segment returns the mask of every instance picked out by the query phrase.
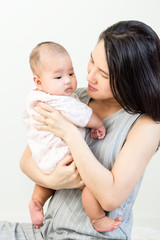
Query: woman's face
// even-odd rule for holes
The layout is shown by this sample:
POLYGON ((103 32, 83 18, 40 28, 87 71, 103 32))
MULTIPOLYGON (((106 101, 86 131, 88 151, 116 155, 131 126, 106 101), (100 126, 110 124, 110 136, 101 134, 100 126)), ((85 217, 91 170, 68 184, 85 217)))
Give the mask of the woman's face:
POLYGON ((88 64, 88 77, 87 75, 88 87, 87 92, 90 97, 94 99, 101 100, 105 100, 114 99, 113 95, 110 88, 109 73, 108 67, 106 59, 104 44, 104 42, 102 39, 96 46, 94 50, 92 51, 90 60, 88 64))

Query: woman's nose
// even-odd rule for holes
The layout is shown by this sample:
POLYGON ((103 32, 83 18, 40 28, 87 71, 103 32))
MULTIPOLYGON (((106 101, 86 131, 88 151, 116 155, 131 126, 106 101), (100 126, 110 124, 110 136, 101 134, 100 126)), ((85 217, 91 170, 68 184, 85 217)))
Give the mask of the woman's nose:
POLYGON ((97 82, 96 77, 96 73, 93 69, 90 71, 88 71, 87 80, 89 82, 96 83, 97 82))

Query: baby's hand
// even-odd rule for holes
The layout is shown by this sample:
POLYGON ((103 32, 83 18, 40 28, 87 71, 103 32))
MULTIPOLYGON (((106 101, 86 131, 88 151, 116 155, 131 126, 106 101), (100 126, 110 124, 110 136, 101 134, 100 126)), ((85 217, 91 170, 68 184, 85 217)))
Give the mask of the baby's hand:
POLYGON ((96 129, 91 129, 91 136, 92 138, 103 139, 104 138, 106 133, 106 130, 103 124, 100 128, 96 129))

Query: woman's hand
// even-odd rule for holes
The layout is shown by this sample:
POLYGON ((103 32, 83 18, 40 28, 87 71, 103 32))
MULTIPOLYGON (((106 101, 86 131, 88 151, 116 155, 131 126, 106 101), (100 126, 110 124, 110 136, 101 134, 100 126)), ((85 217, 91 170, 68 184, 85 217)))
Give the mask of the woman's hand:
POLYGON ((55 189, 55 190, 62 189, 81 188, 84 184, 79 174, 74 161, 71 155, 67 155, 64 159, 60 161, 55 169, 50 175, 42 173, 33 160, 31 151, 28 145, 27 146, 21 158, 20 163, 20 167, 23 172, 33 181, 41 186, 48 188, 55 189))
POLYGON ((50 186, 48 187, 56 190, 63 189, 80 188, 84 186, 84 184, 79 174, 76 166, 71 155, 67 155, 65 158, 58 163, 54 171, 49 175, 48 176, 49 182, 50 186))
POLYGON ((41 102, 39 102, 37 106, 34 107, 34 109, 38 114, 39 112, 40 116, 34 115, 36 116, 33 116, 35 120, 43 124, 41 125, 35 125, 36 129, 46 131, 50 131, 54 133, 57 136, 63 139, 67 142, 67 138, 71 135, 71 132, 77 131, 77 128, 68 120, 57 110, 51 106, 45 103, 41 102))

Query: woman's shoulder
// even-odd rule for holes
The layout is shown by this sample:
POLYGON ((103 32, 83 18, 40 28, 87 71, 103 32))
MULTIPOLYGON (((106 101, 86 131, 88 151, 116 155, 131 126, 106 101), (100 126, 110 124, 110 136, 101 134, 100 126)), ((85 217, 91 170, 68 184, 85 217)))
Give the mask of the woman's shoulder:
POLYGON ((88 103, 90 99, 90 98, 87 93, 87 89, 85 88, 78 88, 75 92, 76 96, 77 95, 81 102, 82 102, 88 105, 88 103))
POLYGON ((154 141, 159 147, 160 139, 160 124, 159 122, 155 122, 152 118, 146 115, 142 115, 135 123, 130 132, 128 136, 128 138, 136 136, 136 137, 139 136, 139 138, 143 138, 145 143, 149 138, 152 142, 154 141))
POLYGON ((143 126, 145 128, 153 128, 157 129, 160 134, 160 122, 155 122, 151 117, 144 114, 145 115, 141 115, 136 123, 136 127, 141 127, 143 126))

